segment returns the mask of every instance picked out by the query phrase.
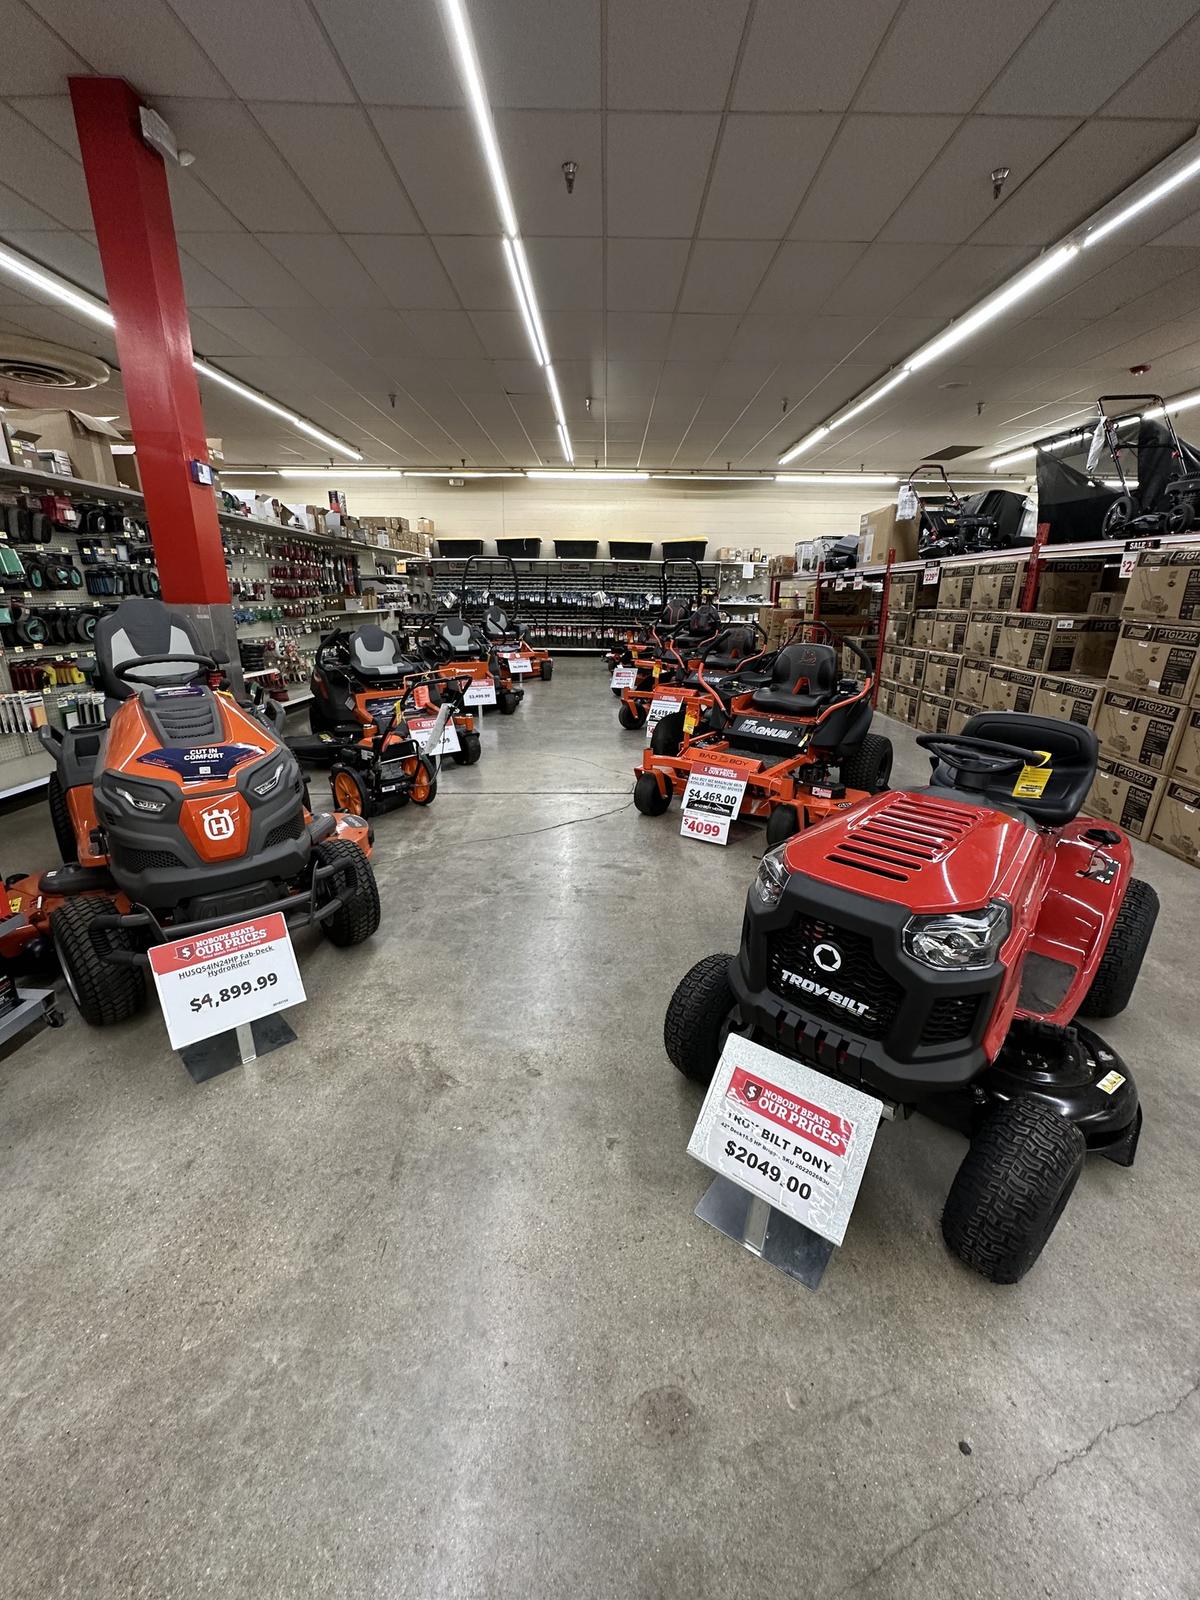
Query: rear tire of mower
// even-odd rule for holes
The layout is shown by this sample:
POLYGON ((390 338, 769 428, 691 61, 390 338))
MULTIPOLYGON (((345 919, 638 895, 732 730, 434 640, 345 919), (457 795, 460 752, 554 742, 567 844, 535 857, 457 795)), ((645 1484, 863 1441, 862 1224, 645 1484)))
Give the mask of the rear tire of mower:
POLYGON ((666 794, 662 793, 655 778, 650 774, 643 774, 636 781, 633 793, 635 809, 644 816, 659 816, 666 812, 670 804, 671 794, 669 790, 666 794))
POLYGON ((427 782, 420 794, 415 787, 410 791, 409 797, 414 805, 423 806, 431 804, 436 797, 438 785, 437 769, 433 761, 427 756, 423 755, 418 758, 419 767, 424 770, 427 782))
POLYGON ((48 802, 51 821, 57 844, 64 864, 75 863, 78 859, 78 846, 65 792, 57 773, 51 773, 48 784, 48 802))
POLYGON ((352 886, 339 910, 320 924, 323 933, 335 947, 349 947, 362 943, 376 931, 380 920, 380 902, 377 884, 370 861, 360 848, 351 841, 334 838, 314 845, 313 854, 320 866, 336 864, 347 866, 352 886))
POLYGON ((540 664, 540 675, 541 681, 546 682, 551 681, 553 674, 553 661, 547 661, 540 664))
POLYGON ((1084 1164, 1087 1144, 1078 1128, 1041 1099, 1026 1095, 1000 1105, 990 1114, 976 1134, 949 1190, 942 1217, 942 1233, 947 1246, 963 1263, 996 1284, 1016 1284, 1038 1259, 1073 1191, 1084 1164))
POLYGON ((656 754, 671 756, 678 755, 685 736, 685 717, 683 712, 675 712, 660 719, 653 730, 650 743, 651 750, 656 754))
POLYGON ((502 690, 498 693, 497 700, 498 709, 502 715, 511 715, 516 712, 519 704, 519 699, 515 692, 508 690, 502 690))
POLYGON ((463 766, 473 765, 480 759, 482 751, 481 739, 478 733, 463 733, 460 737, 460 750, 453 753, 453 759, 456 764, 463 766))
POLYGON ((109 950, 127 952, 134 948, 127 933, 119 929, 93 933, 91 925, 97 916, 119 912, 115 902, 105 897, 89 896, 66 900, 50 917, 50 930, 58 960, 79 1013, 90 1026, 110 1026, 129 1020, 141 1010, 145 999, 145 979, 137 966, 112 963, 101 954, 101 944, 109 950))
POLYGON ((1079 1015, 1102 1018, 1115 1016, 1125 1009, 1132 995, 1158 915, 1159 901, 1155 890, 1143 880, 1131 879, 1113 924, 1108 941, 1089 989, 1079 1007, 1079 1015))
POLYGON ((775 848, 800 831, 803 825, 801 816, 796 806, 785 804, 775 808, 768 819, 766 827, 766 838, 769 848, 775 848))
POLYGON ((692 1081, 707 1086, 712 1079, 723 1042, 722 1032, 736 1003, 728 974, 733 957, 728 954, 714 954, 696 963, 679 982, 668 1005, 664 1026, 664 1043, 667 1055, 678 1070, 692 1081))
POLYGON ((889 739, 882 735, 868 733, 858 747, 840 763, 840 778, 845 787, 873 794, 885 791, 888 787, 893 763, 893 750, 889 739))
POLYGON ((641 729, 645 723, 647 713, 629 706, 623 702, 618 711, 618 721, 623 728, 631 731, 641 729))

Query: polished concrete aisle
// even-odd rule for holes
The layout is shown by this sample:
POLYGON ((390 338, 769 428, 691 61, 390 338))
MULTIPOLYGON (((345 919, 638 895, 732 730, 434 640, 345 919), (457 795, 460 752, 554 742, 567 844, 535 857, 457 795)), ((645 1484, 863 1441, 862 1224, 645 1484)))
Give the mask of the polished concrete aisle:
MULTIPOLYGON (((512 719, 488 718, 479 766, 447 770, 436 804, 379 819, 376 858, 385 922, 369 945, 348 952, 300 939, 309 1003, 292 1014, 296 1045, 197 1088, 169 1052, 158 1015, 103 1034, 76 1018, 0 1063, 0 1596, 470 1600, 729 1600, 802 1597, 1124 1600, 1196 1596, 1200 1563, 1200 1230, 1196 1037, 1200 876, 1153 850, 1138 850, 1165 910, 1135 1005, 1104 1029, 1138 1074, 1147 1121, 1135 1169, 1092 1162, 1042 1261, 1020 1287, 998 1290, 957 1266, 940 1243, 939 1208, 964 1146, 924 1120, 882 1127, 847 1238, 815 1295, 792 1284, 692 1218, 707 1175, 684 1151, 700 1097, 666 1062, 660 1028, 673 983, 698 956, 735 945, 762 832, 744 828, 726 851, 680 839, 677 816, 639 818, 629 800, 638 736, 620 731, 600 664, 565 660, 512 719)), ((38 808, 0 817, 3 871, 50 863, 50 830, 38 808)), ((908 732, 893 726, 903 776, 922 770, 908 732)))

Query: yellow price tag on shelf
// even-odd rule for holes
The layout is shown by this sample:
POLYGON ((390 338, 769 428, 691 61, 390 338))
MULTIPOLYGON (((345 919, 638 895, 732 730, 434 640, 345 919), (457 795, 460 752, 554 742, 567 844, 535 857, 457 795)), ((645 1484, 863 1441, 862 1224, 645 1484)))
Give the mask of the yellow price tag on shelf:
POLYGON ((1024 765, 1017 779, 1012 792, 1014 798, 1040 798, 1044 793, 1053 770, 1050 764, 1051 752, 1038 750, 1036 754, 1043 759, 1038 766, 1024 765))

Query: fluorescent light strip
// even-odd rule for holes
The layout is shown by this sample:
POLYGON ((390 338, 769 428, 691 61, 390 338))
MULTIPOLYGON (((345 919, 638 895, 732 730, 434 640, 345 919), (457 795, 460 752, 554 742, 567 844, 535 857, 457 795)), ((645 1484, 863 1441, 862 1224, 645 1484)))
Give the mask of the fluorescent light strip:
POLYGON ((650 476, 649 471, 596 470, 584 469, 567 471, 550 469, 531 469, 525 474, 528 478, 540 480, 611 481, 646 481, 650 476))
POLYGON ((1200 156, 1196 158, 1150 189, 1139 198, 1088 232, 1082 239, 1082 248, 1087 249, 1174 191, 1200 172, 1200 156))
POLYGON ((674 472, 652 472, 648 475, 653 479, 681 483, 699 481, 722 482, 743 482, 748 481, 770 483, 775 481, 776 475, 769 473, 759 473, 737 474, 725 472, 716 472, 712 473, 678 471, 674 472))
POLYGON ((506 237, 501 242, 514 290, 531 346, 538 364, 544 368, 550 363, 540 318, 536 306, 527 296, 514 242, 506 237))
MULTIPOLYGON (((560 444, 564 458, 569 463, 573 463, 575 458, 572 443, 567 428, 560 419, 556 424, 560 444)), ((526 476, 556 476, 552 473, 533 471, 526 476)), ((570 476, 574 474, 557 474, 563 476, 570 476)), ((594 474, 598 477, 602 474, 594 474)))
POLYGON ((878 401, 895 388, 910 375, 910 368, 906 366, 894 374, 880 387, 829 423, 830 431, 843 425, 874 405, 878 401))
POLYGON ((778 464, 782 466, 794 459, 811 448, 831 431, 829 426, 821 425, 778 458, 778 464))
POLYGON ((988 464, 995 470, 1024 461, 1034 459, 1039 454, 1039 450, 1036 446, 1027 449, 1011 452, 992 461, 988 464))
POLYGON ((512 237, 518 233, 515 212, 497 139, 490 104, 487 96, 471 27, 461 0, 442 0, 442 8, 450 38, 456 51, 469 106, 491 180, 501 223, 506 234, 512 237))
POLYGON ((242 398, 283 419, 293 427, 316 441, 325 445, 334 452, 356 461, 363 460, 362 454, 342 441, 318 428, 303 418, 199 359, 195 358, 193 364, 198 374, 219 384, 242 398))
MULTIPOLYGON (((449 468, 434 470, 404 470, 402 476, 406 478, 428 478, 432 479, 461 478, 479 479, 488 478, 512 478, 525 476, 523 469, 459 469, 449 468)), ((354 474, 345 474, 349 480, 354 474)))
POLYGON ((1067 244, 1039 259, 1033 266, 1017 276, 1006 288, 982 302, 977 308, 954 323, 940 336, 911 356, 906 364, 910 371, 918 371, 948 352, 1064 268, 1080 252, 1077 245, 1067 244))
POLYGON ((818 473, 799 473, 778 473, 775 480, 782 483, 800 483, 814 485, 824 484, 838 486, 852 485, 877 486, 893 485, 899 482, 899 475, 859 473, 855 474, 818 473))
POLYGON ((547 364, 545 368, 545 376, 550 393, 554 412, 558 423, 565 429, 566 421, 556 377, 552 365, 547 364))
POLYGON ((525 299, 529 317, 532 322, 536 337, 536 342, 543 352, 542 365, 547 368, 550 363, 547 342, 536 295, 533 286, 523 241, 518 237, 514 237, 511 241, 507 241, 516 265, 519 284, 525 299))
POLYGON ((0 245, 0 269, 10 276, 35 288, 93 321, 109 328, 115 328, 115 319, 109 307, 102 301, 74 288, 63 280, 47 272, 10 249, 0 245))
POLYGON ((400 479, 403 475, 400 469, 393 468, 383 469, 314 468, 312 469, 279 469, 278 474, 281 478, 292 480, 333 478, 346 483, 368 479, 400 479))

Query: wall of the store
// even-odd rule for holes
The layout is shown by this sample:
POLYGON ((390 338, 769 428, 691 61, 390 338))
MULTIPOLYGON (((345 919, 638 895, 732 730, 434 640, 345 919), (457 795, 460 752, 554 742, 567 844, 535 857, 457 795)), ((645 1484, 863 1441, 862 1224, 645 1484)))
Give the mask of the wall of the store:
POLYGON ((886 504, 895 494, 885 487, 828 489, 768 484, 697 484, 683 487, 656 481, 606 484, 522 480, 468 480, 461 489, 426 479, 354 482, 351 473, 343 480, 243 478, 231 472, 222 478, 226 486, 246 495, 262 493, 289 503, 324 503, 330 486, 345 488, 350 513, 360 516, 383 515, 432 518, 438 534, 476 536, 489 541, 499 536, 538 536, 548 541, 556 536, 660 538, 673 535, 706 536, 711 556, 719 546, 758 546, 767 554, 791 554, 798 539, 858 532, 861 513, 886 504))

